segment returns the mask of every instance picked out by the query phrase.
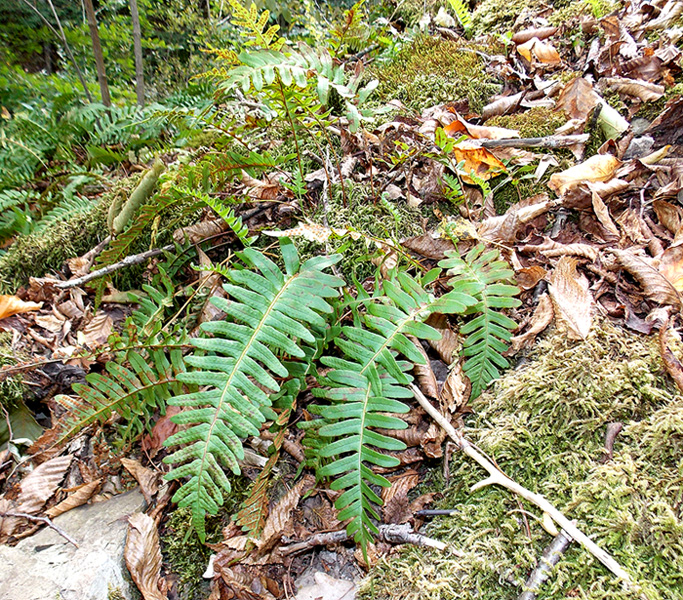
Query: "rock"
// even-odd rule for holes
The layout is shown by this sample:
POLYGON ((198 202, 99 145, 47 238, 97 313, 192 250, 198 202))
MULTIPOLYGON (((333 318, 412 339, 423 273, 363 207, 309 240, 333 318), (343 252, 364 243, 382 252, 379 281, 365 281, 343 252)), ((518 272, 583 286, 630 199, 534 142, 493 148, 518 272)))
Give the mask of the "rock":
POLYGON ((623 158, 625 160, 630 160, 634 158, 640 158, 649 154, 653 151, 654 145, 654 139, 649 136, 643 136, 641 137, 634 137, 626 151, 623 158))
POLYGON ((650 126, 651 122, 644 118, 636 117, 631 122, 631 127, 634 135, 639 136, 643 134, 650 126))
POLYGON ((80 507, 56 517, 53 522, 75 540, 80 546, 76 548, 53 530, 46 527, 33 536, 22 540, 14 547, 0 546, 0 600, 104 600, 110 598, 125 600, 139 597, 125 567, 123 553, 128 525, 127 516, 143 508, 144 500, 142 495, 137 489, 114 497, 106 501, 80 507))

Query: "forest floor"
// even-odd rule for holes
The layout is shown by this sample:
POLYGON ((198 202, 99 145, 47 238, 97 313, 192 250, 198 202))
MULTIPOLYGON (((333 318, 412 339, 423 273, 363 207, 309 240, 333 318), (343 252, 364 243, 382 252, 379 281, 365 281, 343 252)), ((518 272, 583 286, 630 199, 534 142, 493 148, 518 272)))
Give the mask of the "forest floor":
MULTIPOLYGON (((471 599, 683 599, 683 344, 679 336, 683 286, 683 2, 561 2, 484 0, 474 9, 421 11, 422 3, 406 2, 401 14, 424 29, 380 59, 360 50, 334 63, 355 84, 331 80, 330 111, 312 112, 327 65, 310 62, 304 86, 291 79, 270 95, 267 78, 258 83, 250 59, 240 58, 246 83, 230 105, 211 96, 196 110, 168 106, 154 114, 175 134, 154 146, 131 149, 124 143, 105 144, 80 165, 84 177, 41 227, 11 236, 0 259, 0 406, 0 542, 14 546, 56 515, 140 486, 147 502, 144 519, 131 520, 126 563, 143 598, 282 598, 471 599), (187 408, 172 401, 198 382, 197 395, 213 385, 188 371, 200 365, 210 322, 226 318, 227 297, 243 301, 236 287, 244 270, 265 271, 251 256, 268 256, 273 269, 291 274, 293 254, 284 238, 290 238, 302 260, 339 253, 332 270, 346 291, 323 335, 306 372, 276 377, 282 391, 263 414, 260 434, 250 434, 222 506, 198 519, 191 508, 177 508, 179 482, 167 481, 169 446, 190 423, 187 408), (457 317, 435 312, 422 319, 443 337, 414 343, 425 364, 413 366, 416 396, 436 405, 446 424, 436 422, 410 392, 407 428, 374 427, 404 443, 401 450, 378 442, 392 461, 376 458, 358 497, 374 499, 372 527, 381 526, 376 540, 359 548, 336 509, 342 493, 322 474, 333 456, 306 438, 321 409, 316 403, 333 382, 339 356, 353 359, 352 328, 371 319, 357 307, 387 301, 400 273, 411 273, 428 302, 461 288, 479 301, 457 317), (534 495, 541 495, 615 561, 582 543, 534 495), (487 482, 486 461, 530 493, 526 496, 487 482), (491 346, 487 366, 478 372, 467 359, 482 338, 491 346), (455 255, 483 277, 458 289, 455 255), (504 259, 498 276, 477 262, 481 247, 504 259), (375 118, 353 127, 362 104, 375 118)), ((50 171, 41 170, 15 193, 38 199, 67 187, 57 155, 50 171)), ((157 122, 149 115, 136 135, 141 140, 157 122)), ((263 393, 258 367, 246 373, 263 393)), ((217 73, 217 81, 238 87, 230 75, 217 73)))

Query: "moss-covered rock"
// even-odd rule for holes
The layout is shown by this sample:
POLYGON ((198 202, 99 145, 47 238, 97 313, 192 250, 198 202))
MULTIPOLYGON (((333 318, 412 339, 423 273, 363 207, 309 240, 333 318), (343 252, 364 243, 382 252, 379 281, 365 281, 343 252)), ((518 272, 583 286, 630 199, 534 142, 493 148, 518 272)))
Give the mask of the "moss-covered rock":
POLYGON ((515 22, 521 15, 526 14, 531 15, 536 13, 544 3, 542 0, 485 0, 479 2, 473 14, 473 25, 476 32, 483 33, 488 33, 498 31, 506 31, 511 29, 515 22))
POLYGON ((500 50, 483 47, 464 41, 454 41, 420 34, 412 43, 403 48, 391 62, 373 70, 372 76, 380 81, 378 96, 383 100, 398 99, 408 107, 417 110, 449 101, 468 100, 472 110, 480 111, 491 96, 500 91, 500 85, 493 76, 486 72, 486 62, 478 55, 476 51, 493 52, 500 50))
MULTIPOLYGON (((545 496, 609 552, 636 578, 646 597, 654 600, 683 599, 683 462, 683 398, 663 371, 655 340, 617 329, 607 323, 595 328, 585 342, 569 342, 557 332, 538 344, 522 365, 504 377, 475 403, 475 412, 466 434, 515 480, 545 496), (604 451, 606 425, 611 422, 624 423, 610 459, 604 451)), ((487 487, 471 495, 468 488, 486 475, 472 462, 457 455, 451 469, 452 485, 445 492, 441 507, 456 510, 450 518, 433 521, 427 533, 450 543, 460 554, 409 548, 384 561, 371 572, 362 597, 429 600, 515 597, 552 537, 541 528, 539 511, 502 489, 487 487)), ((596 599, 636 599, 596 560, 578 545, 571 545, 539 596, 549 600, 572 598, 596 599)))

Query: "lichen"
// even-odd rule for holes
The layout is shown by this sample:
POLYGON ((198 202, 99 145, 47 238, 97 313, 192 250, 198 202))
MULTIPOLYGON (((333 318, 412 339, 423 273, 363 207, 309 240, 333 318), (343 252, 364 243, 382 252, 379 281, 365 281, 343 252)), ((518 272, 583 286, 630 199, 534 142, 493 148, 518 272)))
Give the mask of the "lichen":
MULTIPOLYGON (((530 489, 545 496, 616 558, 641 585, 644 596, 652 600, 683 599, 683 471, 681 460, 683 441, 683 398, 663 370, 655 340, 623 331, 607 322, 595 327, 584 342, 570 342, 557 332, 546 336, 515 371, 508 372, 491 390, 474 402, 475 415, 467 423, 466 435, 497 462, 503 471, 530 489), (605 426, 611 422, 621 422, 625 426, 617 438, 611 460, 604 453, 605 426)), ((449 543, 452 550, 442 553, 408 547, 380 564, 370 574, 361 597, 394 600, 493 599, 518 596, 522 584, 552 538, 539 526, 539 511, 502 489, 487 487, 471 495, 469 487, 484 477, 484 473, 468 459, 456 455, 451 466, 451 482, 439 507, 454 509, 452 517, 433 521, 426 533, 449 543)), ((571 545, 539 596, 549 600, 569 598, 629 600, 638 597, 627 590, 596 560, 578 545, 571 545)))
POLYGON ((501 49, 482 47, 468 42, 447 40, 437 37, 418 35, 412 43, 403 48, 390 63, 372 69, 372 76, 379 80, 378 97, 382 100, 398 99, 408 107, 417 110, 441 103, 468 99, 471 111, 480 111, 491 96, 500 91, 500 85, 492 75, 486 72, 486 63, 477 51, 496 53, 501 49))

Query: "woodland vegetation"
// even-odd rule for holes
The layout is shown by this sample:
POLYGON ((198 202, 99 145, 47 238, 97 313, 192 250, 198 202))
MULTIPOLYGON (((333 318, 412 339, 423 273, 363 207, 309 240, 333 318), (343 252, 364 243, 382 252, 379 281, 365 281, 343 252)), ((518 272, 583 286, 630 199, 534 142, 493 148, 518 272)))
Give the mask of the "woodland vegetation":
POLYGON ((222 0, 4 0, 0 10, 0 543, 13 545, 73 508, 140 486, 148 509, 131 519, 125 561, 142 598, 306 599, 298 583, 309 570, 326 571, 335 583, 309 593, 335 600, 352 591, 362 598, 683 599, 683 366, 679 360, 683 273, 683 4, 674 0, 367 0, 329 3, 222 0))

